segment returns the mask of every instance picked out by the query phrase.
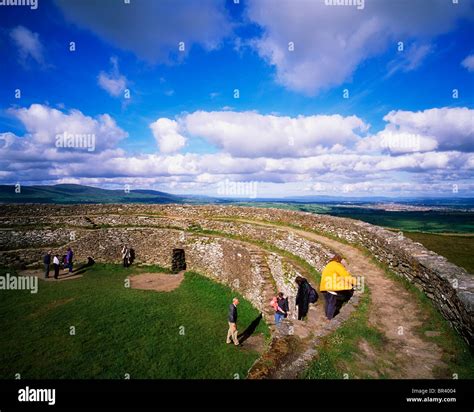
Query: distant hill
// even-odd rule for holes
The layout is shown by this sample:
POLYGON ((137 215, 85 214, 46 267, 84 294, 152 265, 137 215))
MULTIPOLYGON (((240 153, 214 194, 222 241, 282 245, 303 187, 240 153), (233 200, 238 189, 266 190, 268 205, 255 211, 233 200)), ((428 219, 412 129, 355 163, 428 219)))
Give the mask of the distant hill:
POLYGON ((0 185, 0 203, 51 203, 60 204, 83 203, 189 203, 195 203, 196 199, 182 197, 163 192, 150 190, 132 190, 128 193, 123 190, 109 190, 88 186, 73 184, 60 184, 49 186, 21 186, 21 193, 15 193, 15 187, 12 185, 0 185))
MULTIPOLYGON (((253 199, 224 197, 219 198, 202 195, 175 195, 160 191, 144 189, 130 190, 129 194, 122 190, 111 190, 76 184, 59 184, 48 186, 21 186, 21 193, 15 193, 15 185, 0 185, 0 203, 49 203, 53 204, 92 203, 152 203, 163 204, 167 203, 192 204, 207 204, 212 203, 244 205, 249 206, 294 208, 298 210, 306 210, 303 205, 311 205, 308 210, 317 213, 325 213, 336 214, 335 208, 348 207, 360 205, 365 205, 367 209, 371 209, 370 205, 394 202, 401 204, 437 206, 451 207, 455 209, 459 208, 474 207, 474 198, 460 198, 396 199, 384 197, 341 197, 319 196, 300 196, 276 198, 257 198, 253 199)), ((345 209, 343 215, 348 214, 345 209)))

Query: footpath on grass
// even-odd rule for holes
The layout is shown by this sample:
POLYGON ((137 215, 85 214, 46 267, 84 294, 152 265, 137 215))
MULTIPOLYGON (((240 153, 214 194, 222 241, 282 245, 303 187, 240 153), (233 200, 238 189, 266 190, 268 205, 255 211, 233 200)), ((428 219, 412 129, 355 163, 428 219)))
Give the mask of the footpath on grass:
MULTIPOLYGON (((355 247, 312 232, 283 225, 245 219, 235 219, 236 222, 248 223, 257 226, 276 227, 325 246, 343 256, 350 272, 358 276, 363 276, 370 291, 370 303, 368 313, 368 325, 382 334, 383 345, 375 347, 361 337, 353 360, 352 370, 358 370, 361 376, 396 378, 426 378, 451 377, 452 373, 443 359, 450 354, 444 354, 444 348, 435 341, 427 338, 432 334, 437 335, 438 331, 427 331, 425 337, 419 332, 430 315, 413 295, 399 282, 391 278, 361 250, 355 247)), ((268 350, 255 364, 249 373, 249 378, 297 378, 318 354, 318 345, 321 339, 337 329, 356 309, 360 296, 356 293, 348 306, 343 308, 340 315, 330 322, 323 317, 323 296, 316 305, 312 305, 306 321, 298 321, 291 317, 279 331, 272 327, 274 338, 268 350)))

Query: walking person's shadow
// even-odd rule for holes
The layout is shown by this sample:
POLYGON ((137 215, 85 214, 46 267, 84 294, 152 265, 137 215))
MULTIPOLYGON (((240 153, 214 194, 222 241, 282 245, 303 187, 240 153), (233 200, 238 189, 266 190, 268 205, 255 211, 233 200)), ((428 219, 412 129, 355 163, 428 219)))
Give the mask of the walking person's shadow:
POLYGON ((70 272, 70 273, 61 277, 63 279, 71 277, 73 277, 84 274, 87 270, 87 269, 95 264, 95 262, 93 258, 89 256, 88 259, 87 263, 86 263, 70 272))
POLYGON ((240 344, 244 342, 254 333, 262 318, 262 314, 260 314, 257 318, 253 320, 249 326, 240 334, 239 334, 237 338, 240 344))

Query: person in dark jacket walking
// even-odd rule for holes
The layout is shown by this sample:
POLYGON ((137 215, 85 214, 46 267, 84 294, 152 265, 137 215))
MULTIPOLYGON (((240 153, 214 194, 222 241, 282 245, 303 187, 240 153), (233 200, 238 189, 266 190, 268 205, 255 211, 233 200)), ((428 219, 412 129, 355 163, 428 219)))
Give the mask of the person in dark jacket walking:
POLYGON ((298 320, 303 320, 306 316, 308 312, 309 308, 310 298, 310 286, 307 280, 301 276, 297 276, 295 280, 298 286, 298 290, 296 298, 296 306, 298 306, 298 320))
POLYGON ((237 346, 239 345, 238 339, 237 322, 238 315, 237 308, 238 303, 239 305, 239 300, 236 298, 234 298, 232 303, 229 307, 228 320, 229 327, 227 335, 226 343, 229 344, 233 341, 234 345, 237 346))
POLYGON ((45 271, 45 278, 49 278, 50 269, 51 261, 51 251, 48 251, 47 254, 44 255, 43 260, 45 271))
POLYGON ((66 259, 66 269, 67 267, 70 274, 73 270, 73 252, 71 248, 69 247, 67 248, 66 259))

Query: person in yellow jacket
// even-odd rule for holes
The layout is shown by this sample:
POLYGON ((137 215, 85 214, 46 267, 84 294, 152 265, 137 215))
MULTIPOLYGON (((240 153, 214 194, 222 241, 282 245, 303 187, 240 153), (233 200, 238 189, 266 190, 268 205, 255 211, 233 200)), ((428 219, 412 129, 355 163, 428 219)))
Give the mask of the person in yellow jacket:
POLYGON ((348 301, 352 297, 354 289, 353 288, 356 283, 356 279, 349 273, 341 262, 343 257, 335 255, 326 266, 323 270, 321 279, 320 290, 323 294, 325 298, 325 313, 328 320, 330 320, 339 313, 339 311, 343 304, 348 301))

